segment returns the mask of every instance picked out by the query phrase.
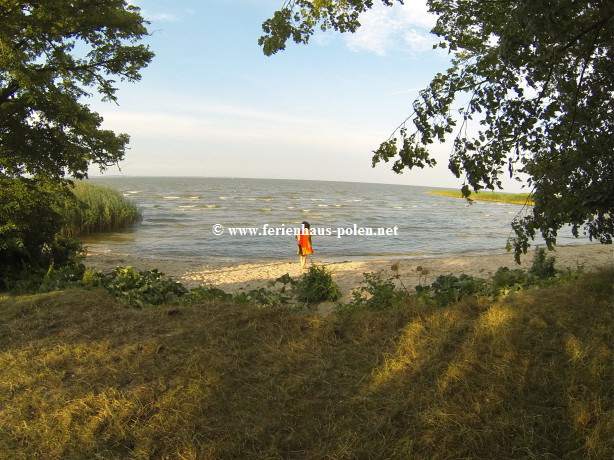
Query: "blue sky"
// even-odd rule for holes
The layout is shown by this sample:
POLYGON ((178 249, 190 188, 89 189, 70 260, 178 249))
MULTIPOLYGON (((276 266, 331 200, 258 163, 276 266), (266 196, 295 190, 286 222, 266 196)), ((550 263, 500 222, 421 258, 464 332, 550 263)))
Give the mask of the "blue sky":
MULTIPOLYGON (((107 128, 130 134, 132 143, 121 168, 124 175, 215 176, 334 180, 457 187, 463 183, 446 169, 450 146, 434 146, 434 152, 440 164, 437 168, 394 174, 386 163, 371 169, 371 153, 410 113, 414 98, 436 73, 448 67, 448 56, 444 51, 431 49, 437 38, 428 33, 436 19, 428 13, 423 0, 407 0, 405 6, 376 7, 362 18, 363 27, 355 34, 317 33, 308 46, 289 44, 286 50, 266 58, 257 44, 262 22, 281 6, 283 0, 133 0, 151 22, 149 43, 156 56, 137 84, 121 84, 118 106, 91 100, 90 105, 102 114, 107 128)), ((114 167, 106 174, 118 174, 114 167)))

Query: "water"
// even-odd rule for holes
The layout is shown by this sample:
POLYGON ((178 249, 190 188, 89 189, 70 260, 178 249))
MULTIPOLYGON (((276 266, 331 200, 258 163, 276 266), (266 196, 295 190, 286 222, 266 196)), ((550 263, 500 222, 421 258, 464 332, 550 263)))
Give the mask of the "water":
MULTIPOLYGON (((363 227, 379 228, 398 227, 397 236, 313 236, 314 261, 337 261, 364 258, 425 257, 459 253, 504 252, 507 239, 511 234, 510 222, 523 208, 519 205, 475 201, 472 205, 461 199, 431 195, 426 193, 433 188, 411 186, 339 182, 218 178, 122 177, 90 179, 95 183, 114 187, 137 204, 143 212, 143 222, 129 231, 88 237, 84 242, 91 252, 120 254, 130 256, 187 260, 203 263, 291 260, 295 258, 296 241, 293 236, 231 236, 227 231, 219 237, 211 233, 214 223, 229 227, 296 227, 306 219, 314 228, 363 227)), ((570 232, 560 232, 559 245, 586 241, 573 238, 570 232)))

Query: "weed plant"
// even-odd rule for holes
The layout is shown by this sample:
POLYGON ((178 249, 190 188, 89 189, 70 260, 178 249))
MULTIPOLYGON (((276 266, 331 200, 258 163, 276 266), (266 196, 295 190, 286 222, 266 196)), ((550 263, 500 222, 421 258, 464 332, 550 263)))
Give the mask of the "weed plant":
POLYGON ((346 312, 356 309, 379 310, 387 309, 402 304, 408 300, 408 294, 405 290, 397 289, 395 282, 396 276, 384 278, 383 271, 372 273, 364 273, 363 286, 353 290, 351 294, 353 298, 349 304, 340 306, 339 312, 345 311, 346 312))
POLYGON ((546 279, 553 278, 557 274, 557 270, 554 268, 555 260, 554 256, 547 257, 545 249, 541 248, 537 248, 534 254, 532 265, 529 270, 529 273, 540 279, 546 279))
MULTIPOLYGON (((566 279, 571 279, 578 276, 580 271, 563 273, 554 268, 555 257, 547 257, 544 249, 539 248, 535 251, 532 265, 528 271, 504 267, 500 267, 490 279, 484 279, 465 274, 457 276, 452 274, 438 276, 433 283, 424 285, 419 283, 415 288, 417 298, 429 305, 444 307, 471 296, 483 297, 491 301, 505 297, 511 293, 532 287, 542 286, 566 279)), ((394 264, 391 268, 395 275, 385 279, 382 271, 374 273, 364 273, 363 286, 352 291, 352 299, 349 303, 338 306, 337 313, 346 314, 358 309, 381 310, 408 303, 411 296, 402 281, 398 271, 398 265, 394 264), (396 287, 398 282, 402 288, 396 287)), ((424 269, 419 266, 419 270, 422 274, 424 269)))
POLYGON ((233 302, 240 304, 253 304, 265 307, 278 307, 291 305, 292 297, 283 294, 283 293, 272 291, 274 290, 263 288, 256 288, 250 290, 238 293, 233 296, 233 302))
POLYGON ((185 296, 189 292, 182 284, 164 276, 159 270, 139 271, 130 266, 126 267, 117 267, 107 276, 99 274, 97 278, 104 287, 112 294, 118 298, 125 304, 135 307, 142 307, 148 305, 158 305, 178 301, 180 297, 185 296))
POLYGON ((202 286, 189 290, 183 284, 165 276, 157 270, 140 271, 130 266, 116 268, 109 273, 87 270, 80 262, 60 269, 50 269, 45 278, 37 277, 20 281, 13 293, 44 292, 75 287, 103 287, 112 295, 125 305, 139 308, 150 306, 175 304, 190 305, 213 301, 219 301, 243 305, 255 305, 261 307, 288 307, 294 309, 299 309, 306 304, 314 304, 325 300, 334 301, 340 297, 339 290, 330 273, 323 267, 313 267, 299 279, 295 280, 287 274, 274 281, 282 284, 282 288, 275 290, 262 287, 240 292, 233 295, 213 286, 202 286))
POLYGON ((307 304, 314 304, 325 301, 336 301, 342 296, 337 284, 333 280, 331 272, 324 267, 319 267, 311 265, 304 275, 298 280, 294 286, 294 291, 298 301, 307 304))

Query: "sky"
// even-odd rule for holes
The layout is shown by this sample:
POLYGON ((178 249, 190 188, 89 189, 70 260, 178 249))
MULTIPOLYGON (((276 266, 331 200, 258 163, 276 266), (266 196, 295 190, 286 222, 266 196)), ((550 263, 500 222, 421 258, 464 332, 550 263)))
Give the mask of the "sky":
MULTIPOLYGON (((462 184, 447 168, 451 145, 435 145, 432 152, 439 163, 437 167, 396 174, 384 163, 371 168, 372 153, 411 112, 412 102, 437 72, 443 71, 450 65, 447 51, 432 49, 438 38, 429 33, 437 18, 427 12, 424 0, 407 0, 404 6, 385 7, 379 4, 361 17, 362 26, 357 33, 318 32, 307 46, 289 43, 286 50, 270 57, 264 56, 256 41, 262 34, 261 24, 282 6, 283 0, 133 0, 150 22, 147 42, 156 55, 138 83, 122 83, 118 92, 118 105, 91 100, 89 104, 103 116, 105 128, 131 135, 130 146, 120 170, 112 168, 105 173, 132 176, 190 176, 333 180, 434 186, 459 188, 462 184)), ((100 174, 92 167, 91 176, 100 174)))

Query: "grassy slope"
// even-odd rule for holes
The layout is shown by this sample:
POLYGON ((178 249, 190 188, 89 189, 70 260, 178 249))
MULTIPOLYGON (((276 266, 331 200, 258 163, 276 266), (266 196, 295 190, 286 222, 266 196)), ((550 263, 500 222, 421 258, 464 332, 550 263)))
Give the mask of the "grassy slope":
MULTIPOLYGON (((513 204, 532 205, 534 204, 529 193, 520 193, 516 194, 499 192, 494 192, 482 191, 480 192, 472 192, 470 199, 474 200, 483 201, 500 202, 513 204)), ((463 198, 462 194, 460 190, 432 190, 427 193, 443 196, 446 196, 458 198, 463 198)))
POLYGON ((253 309, 217 304, 189 307, 127 310, 100 291, 65 291, 30 297, 2 298, 0 306, 0 458, 22 459, 122 458, 290 458, 294 459, 341 458, 612 458, 614 435, 612 273, 604 271, 564 286, 528 291, 491 305, 473 299, 441 310, 415 305, 400 310, 359 314, 345 319, 304 315, 276 309, 253 309))

